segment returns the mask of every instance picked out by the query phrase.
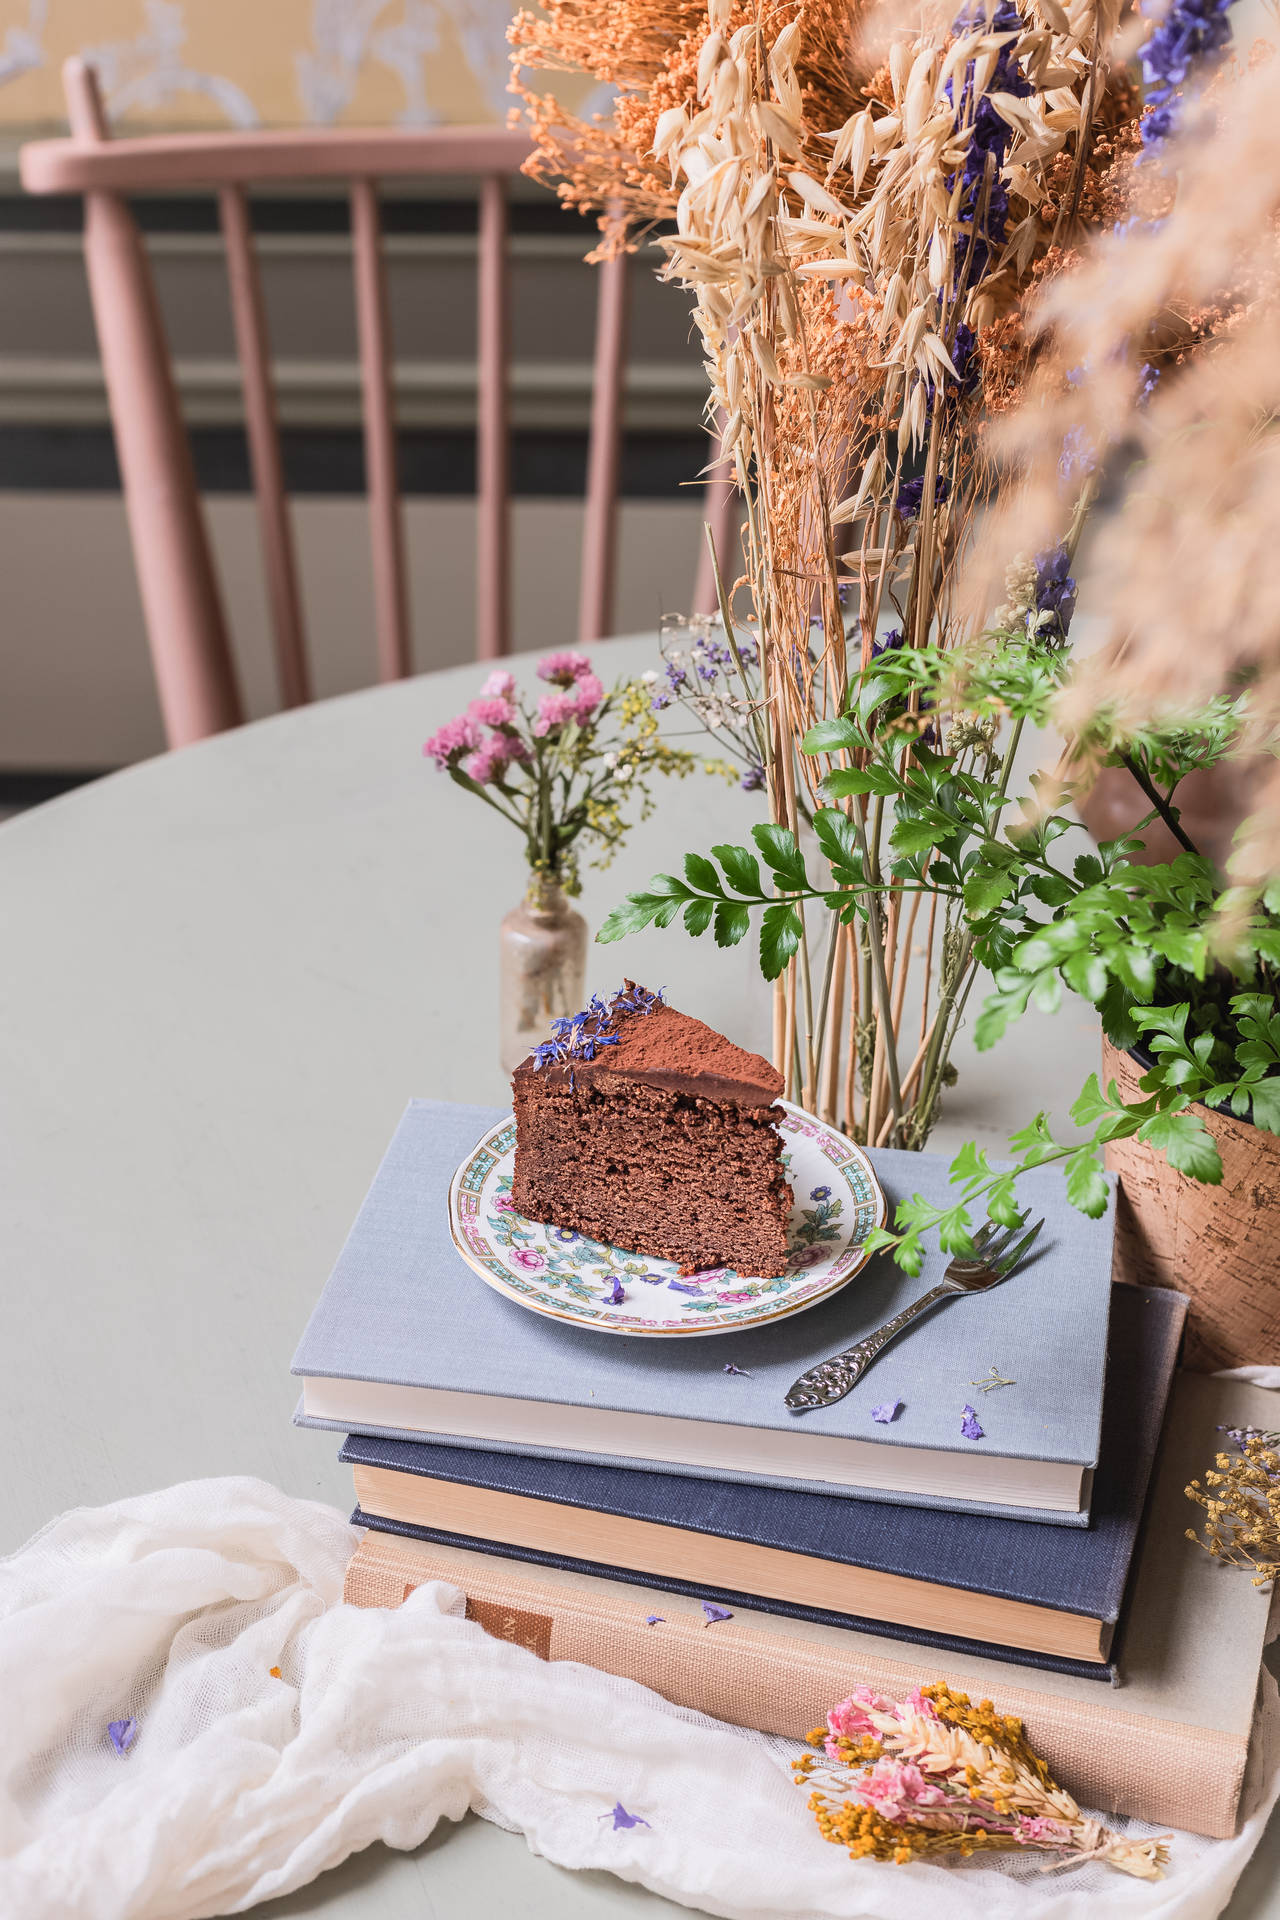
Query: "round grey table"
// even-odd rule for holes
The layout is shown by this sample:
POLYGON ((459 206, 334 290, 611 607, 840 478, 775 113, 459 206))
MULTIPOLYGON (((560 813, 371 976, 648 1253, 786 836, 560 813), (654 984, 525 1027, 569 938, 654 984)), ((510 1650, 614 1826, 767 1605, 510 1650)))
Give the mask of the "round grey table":
MULTIPOLYGON (((505 1095, 496 1057, 497 924, 523 887, 519 836, 421 759, 421 741, 477 690, 472 666, 314 706, 137 766, 0 826, 0 1349, 5 1359, 0 1551, 10 1551, 58 1511, 204 1475, 260 1474, 292 1493, 350 1506, 351 1484, 330 1437, 293 1428, 293 1347, 407 1097, 498 1103, 505 1095)), ((559 1919, 688 1912, 611 1876, 567 1873, 529 1854, 523 1840, 471 1818, 407 1856, 376 1846, 262 1913, 391 1920, 500 1911, 559 1919)), ((626 971, 752 1046, 768 1051, 769 1000, 746 947, 725 955, 675 929, 590 952, 587 992, 612 988, 626 971)), ((747 835, 759 801, 700 774, 659 791, 657 809, 609 872, 589 872, 581 906, 594 926, 624 891, 690 848, 747 835)), ((946 1150, 968 1132, 996 1139, 1024 1114, 999 1055, 967 1056, 937 1144, 946 1150)), ((1063 1108, 1093 1050, 1092 1022, 1070 1012, 1023 1027, 1018 1057, 1038 1053, 1036 1103, 1063 1108)), ((1269 1891, 1280 1849, 1275 1828, 1231 1907, 1232 1920, 1280 1919, 1269 1891)), ((656 643, 649 637, 600 647, 603 677, 653 665, 656 643)))

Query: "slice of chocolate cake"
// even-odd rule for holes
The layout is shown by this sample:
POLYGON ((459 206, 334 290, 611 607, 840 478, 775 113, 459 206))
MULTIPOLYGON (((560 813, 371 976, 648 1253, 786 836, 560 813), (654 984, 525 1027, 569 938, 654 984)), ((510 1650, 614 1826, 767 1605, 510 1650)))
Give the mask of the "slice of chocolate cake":
POLYGON ((765 1059, 738 1047, 716 1031, 667 1005, 657 995, 628 982, 608 1002, 596 997, 583 1013, 556 1023, 555 1038, 536 1049, 512 1077, 517 1139, 512 1197, 516 1208, 528 1219, 574 1229, 630 1252, 676 1261, 686 1273, 724 1265, 750 1277, 777 1277, 787 1271, 787 1231, 791 1202, 775 1123, 783 1079, 765 1059))

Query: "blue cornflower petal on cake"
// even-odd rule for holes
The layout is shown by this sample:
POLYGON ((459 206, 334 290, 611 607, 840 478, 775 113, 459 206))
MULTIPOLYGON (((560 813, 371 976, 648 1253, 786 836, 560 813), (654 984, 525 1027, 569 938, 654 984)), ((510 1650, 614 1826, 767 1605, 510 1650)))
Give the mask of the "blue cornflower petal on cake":
POLYGON ((551 1039, 534 1050, 512 1078, 517 1135, 512 1199, 524 1217, 578 1232, 636 1254, 672 1260, 686 1273, 727 1267, 746 1277, 779 1277, 788 1270, 787 1230, 792 1205, 776 1125, 783 1079, 769 1062, 666 1003, 661 996, 629 981, 608 1000, 597 995, 583 1012, 555 1023, 551 1039))

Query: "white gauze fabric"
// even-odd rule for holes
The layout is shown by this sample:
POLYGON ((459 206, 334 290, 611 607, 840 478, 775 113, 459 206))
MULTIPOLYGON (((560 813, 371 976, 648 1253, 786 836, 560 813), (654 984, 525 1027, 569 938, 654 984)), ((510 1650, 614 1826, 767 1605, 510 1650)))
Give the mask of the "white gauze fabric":
POLYGON ((672 1706, 647 1689, 573 1663, 545 1663, 464 1619, 460 1594, 440 1584, 419 1589, 397 1610, 358 1610, 340 1602, 344 1566, 359 1537, 334 1508, 292 1499, 259 1480, 226 1477, 66 1514, 0 1566, 0 1914, 40 1920, 174 1920, 239 1912, 299 1886, 375 1840, 406 1850, 469 1809, 525 1835, 532 1850, 567 1868, 605 1868, 684 1904, 736 1920, 919 1920, 1091 1920, 1097 1914, 1207 1920, 1221 1912, 1280 1787, 1280 1711, 1268 1676, 1244 1828, 1230 1843, 1175 1836, 1168 1878, 1141 1884, 1095 1865, 1046 1875, 1039 1857, 942 1865, 857 1863, 821 1839, 785 1765, 795 1747, 741 1732, 672 1706), (112 1749, 107 1725, 134 1716, 138 1734, 123 1758, 112 1749), (617 1801, 650 1824, 616 1831, 608 1814, 617 1801))

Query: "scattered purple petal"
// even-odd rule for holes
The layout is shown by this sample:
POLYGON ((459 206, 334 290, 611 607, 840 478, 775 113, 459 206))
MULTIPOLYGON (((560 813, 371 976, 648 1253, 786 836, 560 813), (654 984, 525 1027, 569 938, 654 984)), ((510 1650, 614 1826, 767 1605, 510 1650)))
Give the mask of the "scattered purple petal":
POLYGON ((984 1438, 984 1430, 979 1423, 974 1408, 966 1403, 962 1410, 962 1419, 961 1432, 963 1437, 975 1441, 984 1438))
POLYGON ((871 1410, 871 1418, 875 1421, 882 1424, 891 1424, 904 1403, 897 1397, 874 1406, 871 1410))
POLYGON ((112 1746, 119 1757, 125 1757, 136 1738, 138 1729, 136 1718, 131 1717, 109 1723, 107 1730, 112 1746))
POLYGON ((701 1605, 707 1620, 704 1624, 708 1625, 733 1618, 731 1611, 716 1604, 704 1601, 701 1605))
POLYGON ((603 1296, 604 1303, 616 1306, 624 1303, 627 1297, 626 1292, 617 1276, 613 1276, 611 1290, 603 1296))
POLYGON ((699 1283, 692 1283, 673 1280, 668 1283, 669 1289, 697 1297, 703 1297, 703 1286, 699 1283))
POLYGON ((649 1625, 665 1623, 665 1616, 652 1615, 646 1616, 645 1624, 649 1625))
POLYGON ((619 1801, 610 1812, 601 1815, 600 1819, 611 1819, 613 1830, 627 1829, 639 1826, 650 1827, 651 1823, 642 1817, 631 1814, 619 1801))
POLYGON ((744 1377, 752 1377, 748 1371, 737 1366, 732 1363, 725 1363, 723 1370, 726 1374, 744 1377))

